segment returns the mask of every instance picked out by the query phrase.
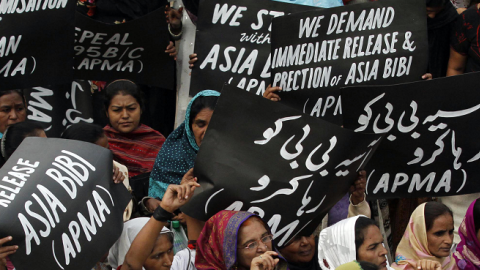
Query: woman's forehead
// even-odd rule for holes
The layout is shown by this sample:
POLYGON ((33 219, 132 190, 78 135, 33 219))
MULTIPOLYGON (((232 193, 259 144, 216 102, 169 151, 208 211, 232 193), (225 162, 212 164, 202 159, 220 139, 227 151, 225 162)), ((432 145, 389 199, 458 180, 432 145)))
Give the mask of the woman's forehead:
POLYGON ((268 231, 265 227, 265 225, 262 221, 257 218, 253 217, 252 217, 248 219, 240 226, 239 233, 238 237, 240 242, 244 242, 246 241, 259 239, 264 234, 268 233, 268 231))

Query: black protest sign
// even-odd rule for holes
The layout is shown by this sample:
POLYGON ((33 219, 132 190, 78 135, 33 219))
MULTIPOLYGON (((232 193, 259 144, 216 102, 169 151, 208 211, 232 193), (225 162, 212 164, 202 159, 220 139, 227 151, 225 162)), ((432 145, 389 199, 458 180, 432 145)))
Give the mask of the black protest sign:
POLYGON ((89 18, 77 12, 75 24, 75 58, 74 62, 75 78, 108 81, 123 78, 132 80, 138 83, 170 89, 174 89, 174 60, 165 51, 169 43, 169 35, 163 7, 138 19, 119 24, 106 24, 89 18))
POLYGON ((367 166, 368 177, 367 192, 368 198, 421 197, 435 197, 480 192, 478 181, 480 177, 480 142, 476 136, 480 129, 475 125, 480 119, 480 94, 476 89, 480 77, 480 73, 465 75, 414 83, 389 86, 367 87, 354 87, 342 89, 342 101, 344 108, 344 127, 360 132, 386 134, 384 140, 367 166))
POLYGON ((109 150, 93 144, 78 141, 28 137, 19 147, 0 170, 0 237, 12 236, 14 238, 6 245, 19 245, 18 251, 9 257, 17 270, 37 269, 47 265, 49 269, 91 269, 95 264, 108 250, 121 234, 123 226, 123 212, 131 196, 122 184, 114 184, 112 177, 112 155, 109 150))
POLYGON ((241 89, 262 95, 264 91, 270 82, 270 40, 271 22, 273 17, 282 16, 289 13, 309 10, 318 8, 307 6, 283 3, 269 0, 237 0, 233 2, 228 0, 205 0, 201 2, 197 25, 197 31, 195 43, 195 51, 198 59, 192 72, 192 80, 190 90, 191 96, 205 89, 221 90, 225 83, 231 84, 241 89))
POLYGON ((72 69, 73 61, 74 21, 75 1, 68 0, 48 1, 20 1, 2 1, 0 8, 0 90, 14 89, 68 82, 72 80, 73 73, 72 69))
POLYGON ((90 83, 78 80, 70 83, 55 85, 47 87, 35 87, 23 90, 26 99, 28 112, 27 119, 32 121, 36 121, 43 126, 48 137, 60 137, 61 133, 70 125, 81 122, 93 123, 93 111, 91 89, 90 83))
POLYGON ((358 134, 322 120, 301 113, 284 105, 245 92, 230 85, 221 94, 196 160, 194 168, 201 187, 197 189, 193 198, 182 210, 188 215, 204 220, 221 210, 245 210, 257 213, 268 223, 280 247, 300 232, 311 234, 318 225, 317 221, 323 217, 333 205, 346 194, 350 186, 357 177, 357 173, 368 161, 379 143, 381 136, 377 135, 358 134))
POLYGON ((401 83, 419 80, 426 70, 428 54, 425 2, 417 0, 383 0, 381 1, 301 13, 273 19, 272 34, 272 85, 282 87, 281 102, 298 109, 312 116, 321 117, 332 122, 341 123, 342 108, 338 88, 346 86, 364 84, 372 85, 401 83))

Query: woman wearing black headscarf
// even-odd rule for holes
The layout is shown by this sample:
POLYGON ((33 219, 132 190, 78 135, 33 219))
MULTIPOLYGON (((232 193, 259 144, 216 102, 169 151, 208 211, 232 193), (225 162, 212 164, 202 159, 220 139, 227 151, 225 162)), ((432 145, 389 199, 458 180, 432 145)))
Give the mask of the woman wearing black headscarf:
POLYGON ((428 68, 427 72, 431 74, 433 78, 444 77, 446 76, 450 52, 450 39, 454 24, 456 20, 459 16, 453 4, 448 0, 426 0, 427 16, 428 39, 429 51, 428 68))

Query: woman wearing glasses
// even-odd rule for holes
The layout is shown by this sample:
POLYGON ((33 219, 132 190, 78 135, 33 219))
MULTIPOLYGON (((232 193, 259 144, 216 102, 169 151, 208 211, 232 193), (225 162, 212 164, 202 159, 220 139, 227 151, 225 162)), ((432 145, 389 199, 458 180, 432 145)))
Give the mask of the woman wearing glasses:
POLYGON ((195 265, 197 269, 201 270, 222 269, 220 270, 235 269, 263 269, 267 270, 280 269, 287 269, 287 263, 278 257, 278 253, 273 250, 272 241, 273 237, 269 230, 268 226, 257 216, 251 213, 242 211, 220 211, 207 221, 197 241, 197 249, 195 265))

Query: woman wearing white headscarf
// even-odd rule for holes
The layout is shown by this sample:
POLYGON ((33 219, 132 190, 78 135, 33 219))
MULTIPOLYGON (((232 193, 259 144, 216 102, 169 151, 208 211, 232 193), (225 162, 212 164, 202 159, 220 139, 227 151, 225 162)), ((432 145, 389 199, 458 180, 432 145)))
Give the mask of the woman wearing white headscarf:
POLYGON ((387 251, 383 245, 383 237, 379 229, 372 220, 364 216, 357 216, 345 219, 321 231, 319 236, 318 251, 318 255, 319 263, 322 269, 334 270, 341 265, 355 260, 360 261, 364 261, 372 263, 378 266, 380 270, 384 270, 388 269, 388 265, 386 257, 387 251))
MULTIPOLYGON (((173 251, 173 235, 169 230, 165 228, 168 220, 172 220, 175 212, 191 198, 196 187, 200 187, 198 183, 193 181, 179 185, 169 185, 161 203, 154 212, 151 218, 142 219, 136 223, 132 223, 132 227, 127 223, 120 239, 111 250, 112 266, 122 270, 159 270, 182 269, 192 269, 189 262, 192 261, 192 254, 183 253, 184 256, 180 255, 176 256, 180 261, 175 262, 173 251), (118 262, 123 259, 122 263, 118 262)), ((128 222, 137 222, 136 219, 128 222)))
MULTIPOLYGON (((151 218, 141 217, 130 220, 124 223, 124 227, 122 233, 120 237, 117 241, 112 247, 109 252, 108 259, 110 266, 114 269, 116 269, 124 263, 125 256, 130 248, 131 244, 140 231, 151 218)), ((173 235, 171 231, 164 226, 160 234, 172 234, 172 238, 173 240, 173 235)))
MULTIPOLYGON (((141 217, 140 218, 136 218, 126 222, 124 225, 123 231, 120 237, 117 241, 112 247, 109 252, 108 259, 109 265, 114 269, 116 269, 123 264, 126 255, 133 241, 138 234, 145 225, 151 218, 141 217)), ((191 250, 188 248, 180 251, 174 256, 172 264, 170 268, 172 270, 183 270, 187 269, 191 270, 195 269, 194 266, 195 250, 191 250)), ((168 234, 173 240, 173 235, 171 231, 164 226, 159 234, 168 234)))

